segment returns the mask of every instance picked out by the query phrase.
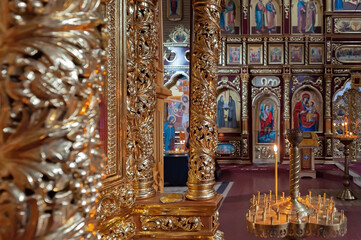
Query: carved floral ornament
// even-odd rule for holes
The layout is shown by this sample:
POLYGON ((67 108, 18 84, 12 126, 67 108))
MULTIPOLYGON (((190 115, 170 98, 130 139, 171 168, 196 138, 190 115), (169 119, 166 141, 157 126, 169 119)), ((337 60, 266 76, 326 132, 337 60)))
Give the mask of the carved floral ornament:
POLYGON ((94 213, 94 206, 101 183, 101 175, 103 155, 100 145, 97 129, 99 107, 99 95, 101 88, 102 61, 105 54, 101 47, 100 34, 96 28, 101 22, 96 10, 101 1, 95 0, 78 1, 56 0, 46 1, 1 1, 0 6, 3 17, 0 29, 0 61, 1 66, 0 85, 1 125, 0 142, 0 175, 1 179, 0 190, 0 239, 11 239, 55 238, 63 239, 95 237, 86 231, 86 218, 94 213))

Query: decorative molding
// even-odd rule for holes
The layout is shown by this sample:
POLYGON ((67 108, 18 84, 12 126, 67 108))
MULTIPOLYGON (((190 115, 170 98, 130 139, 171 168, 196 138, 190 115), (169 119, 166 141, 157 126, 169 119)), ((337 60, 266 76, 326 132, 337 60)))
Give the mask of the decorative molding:
POLYGON ((242 117, 243 119, 247 119, 248 117, 248 90, 249 78, 249 74, 247 73, 243 73, 245 74, 241 74, 242 90, 242 102, 241 100, 242 108, 242 117))
POLYGON ((255 152, 254 154, 256 155, 256 159, 267 159, 274 158, 274 152, 272 148, 273 147, 267 146, 260 146, 258 144, 255 148, 255 152))
MULTIPOLYGON (((325 86, 325 117, 327 118, 331 118, 331 103, 332 105, 331 98, 331 88, 332 78, 332 74, 326 74, 325 77, 325 86)), ((322 81, 321 79, 321 83, 322 85, 322 81)))
POLYGON ((350 69, 339 68, 335 68, 334 70, 333 68, 333 72, 336 74, 349 74, 350 73, 350 69))
POLYGON ((283 75, 284 83, 284 115, 285 119, 290 119, 290 82, 291 74, 285 74, 283 75))
POLYGON ((233 37, 228 37, 227 36, 226 41, 232 43, 236 42, 237 43, 242 42, 242 37, 237 37, 231 36, 233 37))
POLYGON ((329 137, 326 141, 326 152, 327 156, 331 156, 333 155, 332 150, 332 139, 330 138, 329 137))
POLYGON ((2 15, 0 47, 1 51, 0 103, 1 107, 0 168, 0 191, 1 195, 0 206, 0 238, 17 239, 87 239, 99 237, 97 233, 88 229, 88 219, 95 211, 95 206, 101 184, 101 174, 104 157, 97 128, 99 115, 99 108, 105 53, 102 47, 101 32, 97 29, 103 20, 99 18, 98 7, 101 1, 95 0, 77 1, 55 0, 45 1, 1 1, 0 10, 2 15))
POLYGON ((285 46, 285 56, 284 54, 285 58, 285 65, 288 65, 289 63, 289 43, 287 38, 286 37, 285 46))
POLYGON ((218 227, 220 223, 219 220, 219 212, 217 211, 213 214, 212 219, 212 229, 214 229, 218 227))
POLYGON ((167 69, 182 69, 189 70, 189 65, 181 65, 175 66, 169 65, 165 65, 164 67, 165 71, 167 69))
MULTIPOLYGON (((341 85, 347 78, 345 77, 336 77, 333 79, 334 83, 334 89, 338 89, 341 85)), ((348 79, 349 81, 349 78, 348 79)))
POLYGON ((319 76, 315 82, 310 79, 309 77, 304 79, 302 82, 299 82, 297 77, 295 76, 293 76, 292 79, 292 92, 294 92, 297 87, 304 85, 311 85, 315 87, 322 93, 323 91, 323 77, 321 76, 319 76))
POLYGON ((250 73, 257 74, 280 74, 282 73, 282 69, 250 69, 250 73))
POLYGON ((242 156, 244 157, 248 157, 248 139, 244 138, 242 140, 242 156))
POLYGON ((251 98, 253 99, 259 94, 263 94, 268 95, 272 94, 276 96, 280 101, 281 97, 281 87, 279 86, 277 87, 260 87, 262 88, 256 87, 252 87, 251 90, 251 98))
POLYGON ((286 4, 284 5, 285 19, 289 19, 289 15, 290 5, 288 4, 286 4))
POLYGON ((234 145, 235 149, 236 150, 232 152, 230 156, 233 157, 241 157, 241 142, 238 140, 232 140, 234 141, 229 141, 230 144, 234 145))
MULTIPOLYGON (((331 32, 332 34, 332 17, 330 16, 329 15, 326 19, 326 32, 330 34, 331 32)), ((336 33, 336 28, 335 31, 336 33)))
POLYGON ((326 60, 327 62, 331 62, 332 54, 331 43, 332 42, 328 40, 326 43, 326 60))
POLYGON ((293 42, 303 42, 305 38, 303 37, 290 37, 290 40, 288 41, 293 42))
POLYGON ((301 68, 303 69, 299 68, 295 69, 297 68, 293 69, 292 70, 291 69, 292 73, 298 74, 296 73, 307 73, 316 74, 320 74, 324 72, 324 69, 313 68, 309 69, 301 68))
POLYGON ((317 150, 315 154, 315 157, 321 157, 319 158, 323 157, 323 140, 318 140, 318 146, 317 150))
POLYGON ((318 37, 320 36, 314 37, 315 36, 310 36, 309 39, 310 42, 324 42, 324 37, 318 37))
POLYGON ((246 41, 251 42, 263 42, 264 39, 261 37, 250 37, 246 39, 248 40, 246 41))
POLYGON ((243 15, 243 19, 246 20, 248 19, 248 6, 249 8, 248 4, 248 0, 243 0, 242 3, 243 15))
POLYGON ((218 73, 221 74, 239 74, 240 70, 239 68, 235 69, 229 68, 222 68, 218 67, 218 73))
POLYGON ((332 43, 332 51, 334 51, 341 47, 343 45, 339 43, 332 43))
POLYGON ((219 16, 221 9, 219 0, 209 0, 205 1, 193 1, 194 21, 194 48, 192 54, 192 82, 190 92, 190 134, 190 147, 189 166, 186 197, 191 200, 199 200, 212 199, 218 194, 214 189, 215 180, 214 176, 215 166, 215 153, 217 148, 218 136, 218 132, 216 122, 216 111, 217 105, 216 101, 217 97, 217 85, 218 79, 217 66, 220 53, 220 47, 221 31, 219 25, 219 16))
POLYGON ((176 216, 150 216, 142 215, 140 216, 141 226, 142 230, 147 231, 172 231, 180 229, 187 232, 198 231, 202 230, 203 225, 201 221, 201 217, 191 216, 192 217, 186 216, 188 217, 176 216))
POLYGON ((266 66, 268 61, 268 50, 267 39, 265 36, 264 40, 263 45, 264 43, 263 50, 264 48, 263 53, 264 53, 263 56, 264 57, 263 61, 263 65, 266 66))
POLYGON ((269 37, 269 42, 283 42, 284 41, 283 37, 269 37))

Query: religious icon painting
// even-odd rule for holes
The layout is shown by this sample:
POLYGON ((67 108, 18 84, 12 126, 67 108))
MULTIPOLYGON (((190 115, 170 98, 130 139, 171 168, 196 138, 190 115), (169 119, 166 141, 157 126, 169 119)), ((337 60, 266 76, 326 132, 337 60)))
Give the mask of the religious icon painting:
POLYGON ((258 124, 257 125, 257 143, 275 143, 276 141, 276 128, 277 124, 276 120, 277 116, 277 108, 274 101, 272 101, 272 100, 267 98, 262 101, 256 114, 258 124))
POLYGON ((333 0, 333 9, 335 12, 342 11, 350 11, 354 12, 357 11, 361 11, 361 6, 360 1, 356 0, 333 0))
POLYGON ((283 45, 281 44, 269 44, 268 49, 268 63, 271 64, 283 64, 283 45))
POLYGON ((335 55, 337 60, 343 63, 361 63, 361 45, 343 45, 335 50, 335 55))
POLYGON ((251 0, 250 5, 250 24, 251 34, 280 34, 282 27, 282 2, 279 0, 264 0, 266 1, 258 0, 251 0))
POLYGON ((222 0, 221 3, 220 21, 219 24, 221 31, 222 34, 239 34, 240 32, 240 22, 241 24, 240 15, 240 1, 238 0, 222 0))
POLYGON ((343 18, 334 18, 334 33, 349 33, 353 34, 357 33, 361 33, 361 19, 359 18, 354 18, 347 17, 343 18))
POLYGON ((167 0, 167 19, 170 21, 178 21, 182 20, 183 16, 183 0, 167 0))
POLYGON ((249 44, 248 47, 248 64, 263 64, 263 45, 261 44, 249 44))
POLYGON ((322 96, 316 93, 316 90, 303 90, 305 91, 300 90, 295 93, 292 99, 293 111, 292 110, 293 122, 293 128, 298 129, 305 131, 315 131, 317 132, 322 131, 322 122, 323 116, 322 112, 323 104, 322 96))
POLYGON ((228 132, 239 131, 240 121, 240 97, 238 93, 236 91, 232 90, 227 90, 220 93, 217 98, 217 113, 216 122, 220 132, 228 132))
POLYGON ((227 64, 238 64, 238 65, 242 64, 242 48, 240 44, 231 44, 227 45, 227 64))
POLYGON ((324 60, 323 56, 324 48, 323 44, 310 44, 309 47, 309 64, 322 64, 324 63, 323 58, 324 60))
POLYGON ((289 60, 291 64, 304 64, 304 45, 302 44, 290 44, 289 47, 289 60))
POLYGON ((292 15, 291 24, 291 32, 294 34, 302 34, 306 33, 311 34, 315 33, 318 34, 322 33, 323 23, 323 5, 321 0, 292 0, 291 17, 292 15))

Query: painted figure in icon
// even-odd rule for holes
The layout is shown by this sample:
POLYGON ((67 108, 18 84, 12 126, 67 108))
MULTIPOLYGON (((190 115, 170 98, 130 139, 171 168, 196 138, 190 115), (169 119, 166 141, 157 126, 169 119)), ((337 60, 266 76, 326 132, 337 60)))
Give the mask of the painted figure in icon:
POLYGON ((224 110, 224 104, 223 95, 221 95, 220 98, 217 103, 217 117, 216 122, 219 128, 224 127, 225 127, 224 110))
POLYGON ((258 0, 260 1, 256 4, 255 11, 255 15, 256 29, 256 33, 261 33, 259 32, 263 31, 265 24, 264 16, 265 8, 264 3, 263 5, 262 0, 258 0))
POLYGON ((227 22, 226 31, 228 31, 232 33, 234 33, 235 29, 235 24, 236 10, 236 6, 233 0, 229 0, 227 6, 225 10, 225 12, 227 15, 227 22))
POLYGON ((188 134, 187 129, 189 126, 189 97, 188 95, 184 95, 181 97, 182 103, 181 111, 182 113, 182 127, 184 128, 185 138, 186 139, 188 138, 188 134))
POLYGON ((297 28, 299 33, 303 33, 304 29, 305 29, 306 21, 306 5, 304 1, 305 0, 299 0, 297 6, 297 11, 298 21, 297 28))
POLYGON ((273 109, 273 105, 263 104, 261 104, 259 117, 260 123, 259 142, 267 143, 268 142, 272 142, 275 140, 274 131, 274 124, 273 109))
POLYGON ((174 124, 176 120, 175 116, 172 115, 168 117, 168 121, 164 124, 164 139, 165 151, 174 151, 175 149, 175 129, 174 124))
POLYGON ((170 6, 171 12, 171 16, 178 16, 177 12, 178 4, 178 0, 170 0, 170 6))
POLYGON ((236 115, 236 106, 235 102, 232 97, 233 96, 229 96, 228 111, 228 127, 231 128, 236 128, 238 127, 236 115))
POLYGON ((314 102, 310 101, 310 94, 306 93, 302 93, 302 99, 298 102, 296 104, 293 111, 294 124, 294 128, 298 128, 304 131, 318 131, 319 121, 319 114, 315 109, 314 102))
POLYGON ((222 0, 221 3, 220 21, 220 25, 219 25, 221 29, 222 30, 226 30, 226 24, 225 13, 226 7, 225 2, 226 1, 222 0))
POLYGON ((315 31, 316 13, 316 7, 314 1, 315 0, 309 0, 306 7, 306 21, 305 32, 310 33, 314 33, 315 31))
POLYGON ((267 4, 266 5, 266 17, 268 32, 270 33, 275 30, 275 18, 276 12, 274 4, 273 5, 272 0, 269 0, 267 4))
POLYGON ((335 0, 335 10, 343 10, 343 0, 335 0))

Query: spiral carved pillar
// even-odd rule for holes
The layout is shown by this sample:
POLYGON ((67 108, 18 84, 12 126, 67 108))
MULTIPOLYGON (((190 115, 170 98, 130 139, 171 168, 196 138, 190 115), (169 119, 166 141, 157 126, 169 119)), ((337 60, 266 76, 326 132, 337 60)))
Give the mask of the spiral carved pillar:
POLYGON ((201 200, 214 198, 217 194, 214 188, 215 181, 214 177, 215 163, 215 155, 218 137, 218 132, 216 124, 216 101, 217 93, 216 89, 218 80, 217 67, 220 50, 220 44, 221 34, 219 26, 220 0, 211 0, 205 1, 193 0, 194 24, 194 33, 191 63, 192 63, 191 74, 190 139, 190 153, 188 179, 186 197, 191 200, 201 200))
POLYGON ((155 23, 158 9, 156 0, 138 0, 134 1, 128 0, 128 10, 127 23, 128 53, 127 104, 128 110, 127 117, 128 121, 127 132, 127 161, 134 163, 135 168, 129 171, 134 171, 135 175, 134 180, 134 186, 137 198, 149 198, 155 196, 155 190, 153 186, 154 181, 153 177, 154 155, 153 145, 154 141, 154 112, 156 101, 156 94, 155 81, 157 74, 157 70, 154 62, 157 56, 158 36, 158 28, 155 23))
POLYGON ((299 145, 303 138, 302 134, 303 132, 297 129, 289 129, 287 132, 288 141, 289 141, 291 145, 290 150, 290 160, 289 181, 289 187, 290 195, 292 199, 296 199, 298 197, 299 193, 300 172, 301 168, 300 155, 300 149, 298 145, 299 145))

